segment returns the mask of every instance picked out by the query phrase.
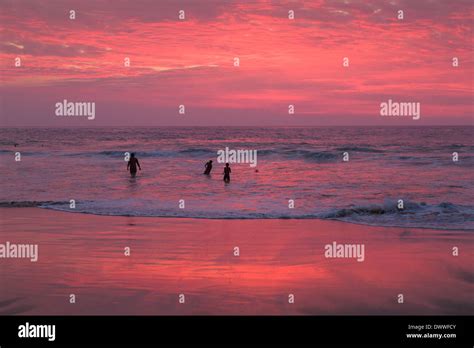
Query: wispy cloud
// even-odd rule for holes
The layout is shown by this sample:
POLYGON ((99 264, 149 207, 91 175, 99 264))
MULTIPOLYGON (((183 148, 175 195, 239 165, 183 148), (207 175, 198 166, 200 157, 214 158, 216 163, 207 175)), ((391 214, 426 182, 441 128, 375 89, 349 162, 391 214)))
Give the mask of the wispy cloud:
MULTIPOLYGON (((471 1, 418 0, 376 1, 254 1, 250 2, 224 1, 84 1, 50 1, 34 0, 26 2, 0 0, 1 11, 0 20, 5 27, 0 36, 0 70, 5 109, 14 112, 15 95, 34 90, 35 94, 28 94, 31 101, 62 91, 96 91, 94 96, 122 103, 133 103, 139 99, 144 108, 173 108, 177 102, 199 106, 202 113, 193 116, 211 122, 220 122, 214 109, 262 109, 257 118, 268 121, 289 102, 299 104, 298 110, 306 117, 351 113, 355 124, 359 119, 357 115, 372 116, 382 96, 403 96, 425 103, 423 110, 434 120, 458 115, 468 124, 472 115, 472 105, 466 102, 472 95, 473 58, 472 53, 472 33, 473 5, 471 1), (404 21, 397 19, 397 10, 404 10, 404 21), (452 57, 459 58, 459 68, 452 67, 452 57), (15 57, 22 59, 21 69, 14 66, 15 57), (70 9, 76 10, 76 20, 69 20, 70 9), (179 10, 185 10, 186 20, 179 21, 179 10), (343 57, 349 58, 349 67, 342 67, 343 57), (295 20, 288 19, 289 10, 294 10, 295 20), (240 58, 240 67, 234 67, 234 57, 240 58), (130 59, 130 68, 124 65, 125 58, 130 59), (49 89, 36 90, 40 86, 49 89)), ((26 120, 36 116, 21 115, 26 120)), ((148 118, 143 112, 143 123, 148 118)))

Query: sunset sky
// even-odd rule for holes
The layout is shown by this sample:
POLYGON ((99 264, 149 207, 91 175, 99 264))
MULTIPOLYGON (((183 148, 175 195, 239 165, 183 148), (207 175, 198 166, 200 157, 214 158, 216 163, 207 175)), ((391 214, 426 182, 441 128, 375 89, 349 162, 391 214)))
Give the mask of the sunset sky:
POLYGON ((191 125, 223 126, 228 125, 396 125, 473 124, 473 74, 472 27, 474 12, 473 0, 312 1, 138 0, 131 1, 0 0, 0 65, 1 91, 0 118, 2 126, 191 125), (96 119, 55 117, 55 103, 62 100, 96 102, 96 119), (388 101, 421 102, 421 119, 380 117, 380 103, 388 101), (180 103, 186 106, 186 115, 177 114, 180 103), (288 104, 295 104, 295 115, 288 115, 288 104), (186 20, 178 20, 179 10, 185 10, 186 20), (452 67, 452 57, 459 58, 459 67, 452 67), (69 19, 69 10, 76 11, 76 20, 69 19), (397 19, 398 10, 404 10, 404 20, 397 19), (130 57, 131 67, 124 67, 125 57, 130 57), (349 57, 349 67, 343 67, 343 57, 349 57), (294 10, 295 20, 288 19, 289 10, 294 10), (15 57, 21 58, 21 67, 15 67, 15 57), (234 57, 240 58, 240 67, 234 67, 234 57))

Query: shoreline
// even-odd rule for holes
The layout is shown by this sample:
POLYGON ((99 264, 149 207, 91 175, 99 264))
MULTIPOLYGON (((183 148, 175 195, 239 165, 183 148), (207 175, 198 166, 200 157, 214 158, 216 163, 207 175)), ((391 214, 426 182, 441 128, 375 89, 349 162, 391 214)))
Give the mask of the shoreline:
POLYGON ((37 208, 62 212, 67 213, 83 214, 87 215, 102 216, 125 217, 148 218, 168 218, 183 219, 206 220, 224 220, 222 221, 231 220, 307 220, 330 221, 334 221, 342 223, 353 224, 361 226, 388 228, 411 229, 431 230, 455 232, 463 232, 474 231, 474 229, 445 228, 425 227, 419 227, 392 225, 387 225, 373 224, 356 221, 347 221, 342 219, 332 218, 310 217, 259 217, 255 218, 235 217, 236 218, 230 217, 225 218, 219 217, 214 218, 212 217, 198 217, 176 216, 156 216, 134 215, 118 215, 94 213, 73 211, 71 210, 62 210, 46 207, 37 206, 37 208))
POLYGON ((429 227, 393 225, 388 225, 357 221, 348 221, 343 219, 316 217, 261 217, 207 217, 185 216, 173 216, 143 215, 121 214, 123 215, 105 214, 62 209, 57 209, 50 207, 42 207, 41 204, 64 204, 70 202, 60 201, 37 202, 35 201, 13 201, 8 204, 4 203, 0 205, 0 209, 15 209, 35 208, 60 212, 65 213, 79 214, 96 216, 111 217, 130 217, 141 218, 172 219, 214 220, 221 220, 225 221, 230 220, 241 220, 245 221, 262 220, 306 220, 329 221, 333 221, 343 223, 352 224, 361 226, 387 228, 410 229, 433 230, 454 232, 465 232, 474 231, 472 228, 429 227))

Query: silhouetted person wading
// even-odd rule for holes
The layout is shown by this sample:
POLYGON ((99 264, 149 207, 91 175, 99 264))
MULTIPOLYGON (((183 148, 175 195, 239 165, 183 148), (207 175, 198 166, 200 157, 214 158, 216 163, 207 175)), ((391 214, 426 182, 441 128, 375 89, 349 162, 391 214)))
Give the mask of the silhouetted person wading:
POLYGON ((229 183, 230 181, 230 177, 231 169, 228 162, 227 164, 226 162, 226 166, 224 168, 224 179, 223 177, 224 182, 229 183))
POLYGON ((134 153, 131 153, 131 156, 128 162, 127 166, 127 170, 130 170, 130 173, 132 177, 135 177, 137 172, 137 165, 140 171, 141 169, 138 159, 136 158, 134 153))
POLYGON ((212 169, 212 160, 210 160, 205 164, 205 168, 206 168, 203 174, 209 175, 212 169))

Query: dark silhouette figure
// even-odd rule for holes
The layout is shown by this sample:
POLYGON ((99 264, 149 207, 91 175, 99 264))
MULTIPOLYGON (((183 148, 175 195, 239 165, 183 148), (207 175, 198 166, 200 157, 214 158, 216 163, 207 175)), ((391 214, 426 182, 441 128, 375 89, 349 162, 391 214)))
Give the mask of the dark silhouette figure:
POLYGON ((205 164, 205 168, 206 168, 203 174, 209 175, 212 169, 212 160, 210 160, 205 164))
POLYGON ((127 170, 130 170, 130 173, 132 177, 135 177, 137 172, 137 165, 140 171, 141 169, 138 159, 136 158, 134 153, 131 153, 131 156, 127 165, 127 170))
POLYGON ((226 162, 226 166, 224 168, 224 179, 223 177, 224 182, 229 183, 230 181, 230 177, 231 169, 228 162, 227 164, 226 162))

